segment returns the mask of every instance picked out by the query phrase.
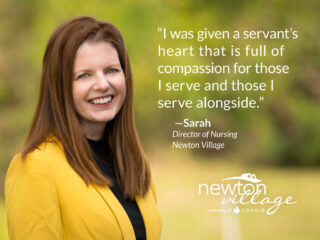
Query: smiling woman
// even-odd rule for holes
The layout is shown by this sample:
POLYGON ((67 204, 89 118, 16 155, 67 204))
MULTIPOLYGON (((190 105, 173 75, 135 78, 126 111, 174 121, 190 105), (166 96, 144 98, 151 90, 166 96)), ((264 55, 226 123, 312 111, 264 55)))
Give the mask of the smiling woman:
POLYGON ((77 17, 59 26, 51 36, 43 60, 43 69, 38 104, 27 139, 22 149, 11 161, 6 177, 5 190, 9 235, 10 239, 56 239, 105 239, 116 240, 149 239, 154 240, 159 239, 162 224, 156 208, 156 198, 148 162, 145 158, 135 128, 133 113, 133 82, 129 60, 124 42, 118 29, 110 23, 99 21, 91 17, 77 17))

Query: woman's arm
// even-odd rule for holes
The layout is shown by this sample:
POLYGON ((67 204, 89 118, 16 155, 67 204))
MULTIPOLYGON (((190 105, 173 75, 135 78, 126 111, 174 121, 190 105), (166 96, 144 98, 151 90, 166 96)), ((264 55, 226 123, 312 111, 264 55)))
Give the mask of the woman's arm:
POLYGON ((7 215, 9 235, 10 240, 53 240, 63 239, 63 232, 60 213, 58 197, 54 180, 45 158, 41 158, 43 154, 39 149, 29 154, 23 163, 19 154, 12 160, 7 173, 5 187, 5 195, 7 215))

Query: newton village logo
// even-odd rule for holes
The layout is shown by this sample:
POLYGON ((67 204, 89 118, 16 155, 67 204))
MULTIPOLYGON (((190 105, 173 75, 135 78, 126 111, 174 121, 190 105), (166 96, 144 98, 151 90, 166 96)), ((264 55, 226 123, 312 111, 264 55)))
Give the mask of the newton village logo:
POLYGON ((216 183, 209 185, 205 183, 198 184, 198 195, 210 195, 214 197, 218 197, 221 199, 221 208, 215 209, 207 209, 207 212, 211 212, 213 213, 218 212, 222 213, 231 212, 238 214, 245 212, 258 213, 266 213, 267 215, 271 215, 277 212, 282 205, 291 205, 297 203, 292 196, 288 196, 284 197, 282 196, 270 197, 266 186, 261 179, 258 179, 255 174, 245 173, 238 176, 230 177, 222 179, 222 183, 216 183))

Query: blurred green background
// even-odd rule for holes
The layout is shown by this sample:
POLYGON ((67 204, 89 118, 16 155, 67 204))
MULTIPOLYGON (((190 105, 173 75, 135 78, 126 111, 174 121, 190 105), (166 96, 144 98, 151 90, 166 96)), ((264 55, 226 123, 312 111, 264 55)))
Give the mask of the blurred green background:
MULTIPOLYGON (((159 210, 164 222, 162 236, 164 240, 179 239, 228 239, 225 228, 234 231, 233 240, 244 239, 319 239, 320 210, 317 206, 320 202, 319 188, 320 174, 320 60, 320 34, 319 23, 320 1, 314 0, 297 1, 281 0, 259 1, 249 0, 245 1, 173 0, 156 1, 138 0, 119 1, 93 0, 89 1, 31 0, 0 0, 0 207, 0 239, 7 239, 6 221, 4 205, 4 183, 6 170, 13 155, 22 145, 35 109, 39 85, 43 53, 49 37, 59 24, 74 16, 88 15, 114 23, 123 34, 129 53, 135 81, 135 110, 137 127, 144 147, 151 162, 155 183, 157 187, 159 210), (292 73, 275 77, 268 75, 260 77, 249 75, 242 78, 256 81, 274 79, 277 85, 275 92, 266 94, 259 110, 235 110, 227 112, 216 110, 157 110, 157 98, 200 98, 205 93, 160 94, 157 90, 158 79, 175 81, 183 80, 182 76, 159 76, 156 65, 164 63, 185 64, 232 63, 234 58, 171 58, 157 57, 157 46, 178 47, 200 44, 193 41, 163 41, 157 27, 181 30, 217 29, 222 30, 281 30, 292 27, 298 30, 300 37, 296 40, 207 41, 202 43, 213 47, 235 45, 239 46, 265 44, 272 46, 286 45, 285 57, 263 59, 267 64, 289 64, 292 73), (291 195, 299 202, 295 205, 281 207, 275 215, 243 214, 228 221, 220 214, 207 214, 204 210, 218 205, 218 200, 212 197, 201 197, 197 195, 198 184, 204 182, 211 184, 226 177, 237 176, 245 172, 252 172, 263 179, 274 196, 291 195), (174 123, 184 118, 201 119, 206 117, 212 121, 216 130, 239 131, 239 139, 226 141, 227 147, 222 151, 198 151, 173 150, 171 134, 175 128, 174 123)), ((251 64, 262 59, 257 58, 238 58, 239 62, 251 64)), ((209 81, 210 76, 191 76, 190 80, 209 81)), ((219 98, 222 94, 205 94, 209 98, 219 98)), ((218 81, 226 76, 217 76, 212 81, 218 81)), ((232 92, 225 95, 232 96, 232 92)))

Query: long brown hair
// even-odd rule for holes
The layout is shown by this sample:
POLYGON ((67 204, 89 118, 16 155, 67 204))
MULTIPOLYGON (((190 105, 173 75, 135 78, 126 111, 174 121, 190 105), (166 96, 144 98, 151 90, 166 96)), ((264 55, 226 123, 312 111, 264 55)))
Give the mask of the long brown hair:
POLYGON ((104 176, 95 163, 92 153, 79 122, 72 98, 72 88, 74 59, 78 48, 85 41, 95 42, 104 41, 112 44, 117 51, 121 66, 124 72, 126 81, 126 96, 123 105, 114 119, 107 124, 106 131, 112 151, 115 157, 115 167, 117 180, 124 195, 132 199, 137 195, 141 196, 145 195, 150 186, 151 179, 149 166, 146 160, 136 132, 133 110, 133 82, 131 69, 127 51, 120 31, 113 25, 107 22, 99 21, 89 16, 80 16, 72 19, 59 26, 53 33, 49 40, 44 56, 39 99, 33 120, 25 143, 22 149, 22 155, 23 159, 50 135, 57 137, 62 144, 68 161, 71 166, 87 184, 92 183, 99 185, 111 185, 111 180, 104 176))

